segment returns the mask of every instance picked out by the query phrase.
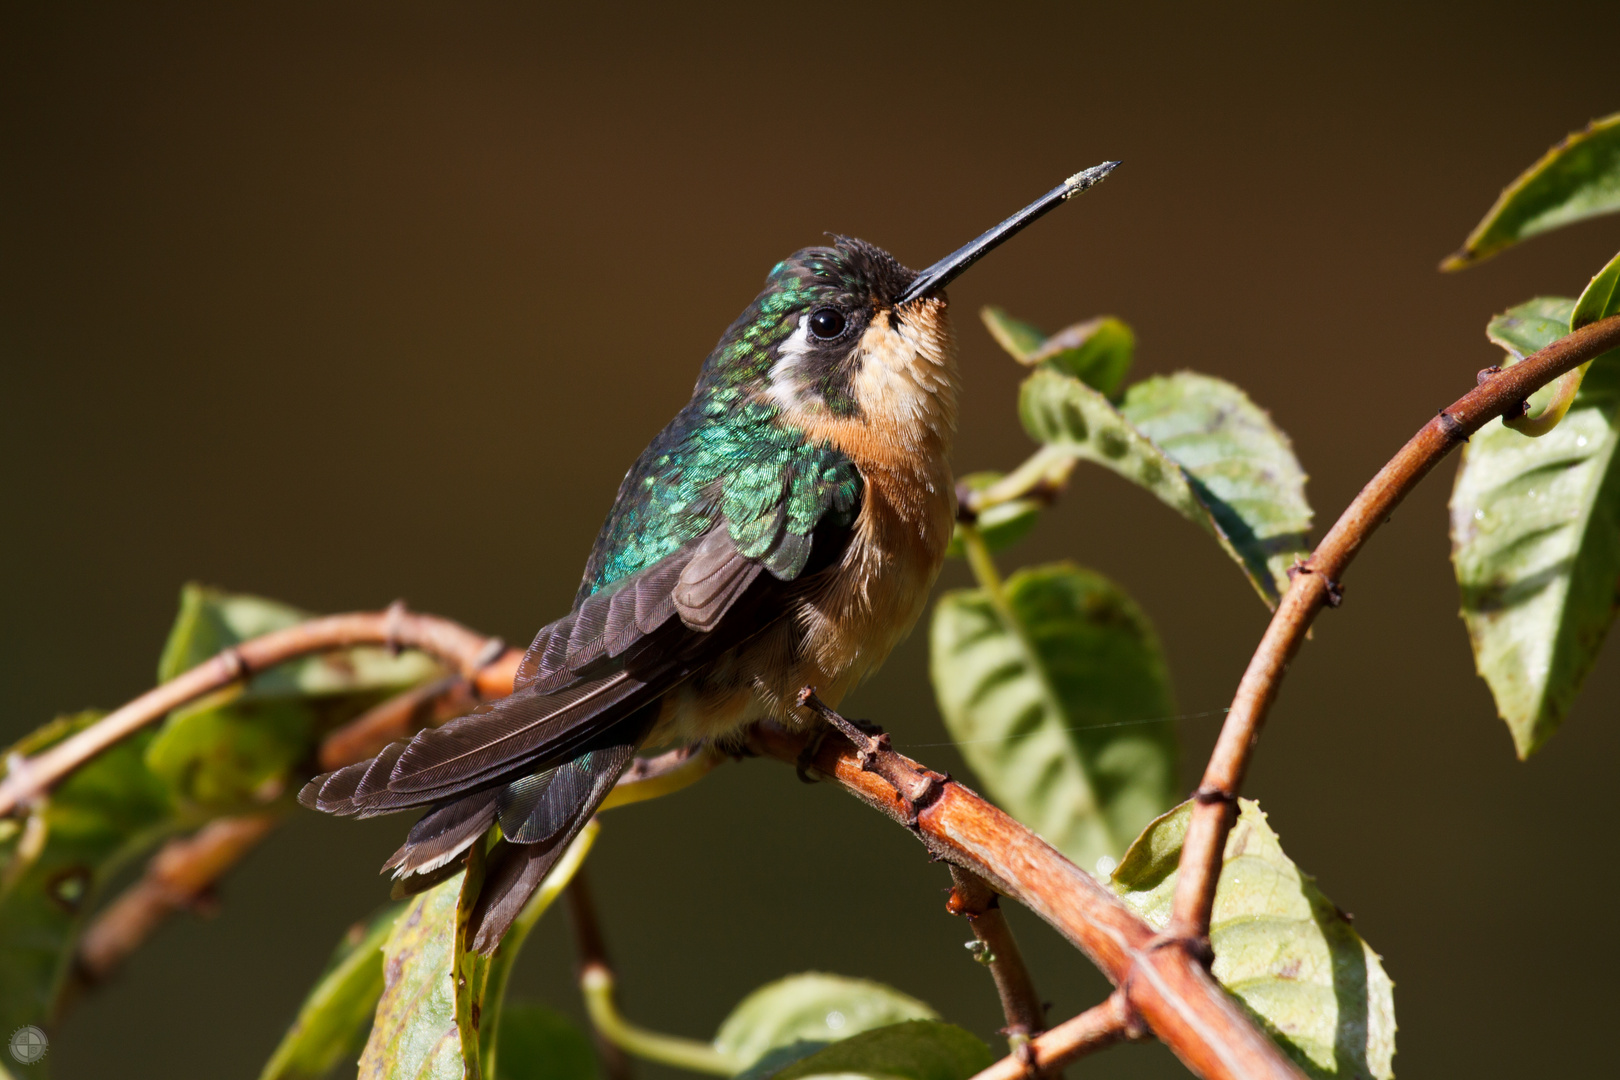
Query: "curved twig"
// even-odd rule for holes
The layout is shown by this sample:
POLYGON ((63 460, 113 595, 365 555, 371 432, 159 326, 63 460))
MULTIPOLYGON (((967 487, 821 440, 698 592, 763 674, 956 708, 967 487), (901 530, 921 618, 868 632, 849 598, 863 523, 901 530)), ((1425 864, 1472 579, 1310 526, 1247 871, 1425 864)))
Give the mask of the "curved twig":
POLYGON ((1480 373, 1481 385, 1443 410, 1422 428, 1360 492, 1308 559, 1299 566, 1243 676, 1204 775, 1184 843, 1168 935, 1200 941, 1206 937, 1227 834, 1236 818, 1237 798, 1252 750, 1288 665, 1322 606, 1336 606, 1341 596, 1340 578, 1363 544, 1404 498, 1444 456, 1491 420, 1506 413, 1515 414, 1533 392, 1564 373, 1620 345, 1620 315, 1585 326, 1508 368, 1480 373))
POLYGON ((946 910, 968 920, 976 939, 976 958, 989 969, 1002 1004, 1006 1025, 1003 1031, 1016 1053, 1028 1047, 1030 1039, 1046 1030, 1045 1011, 1016 941, 1000 908, 999 897, 984 880, 961 866, 950 864, 953 885, 946 910))
POLYGON ((272 832, 280 819, 276 812, 268 811, 216 819, 189 836, 168 841, 150 861, 144 875, 104 909, 81 937, 75 953, 73 976, 78 989, 90 989, 105 981, 161 923, 178 911, 209 909, 217 880, 272 832))
MULTIPOLYGON (((612 1001, 611 965, 585 870, 581 867, 570 881, 565 893, 571 917, 579 960, 576 975, 583 985, 586 971, 596 967, 609 973, 610 979, 606 991, 612 1001)), ((593 1033, 598 1057, 607 1080, 631 1080, 632 1071, 629 1059, 623 1048, 606 1036, 602 1029, 593 1024, 593 1033)))
POLYGON ((357 613, 320 618, 238 644, 152 690, 53 747, 30 759, 13 759, 0 786, 0 818, 33 803, 83 763, 192 700, 287 661, 313 653, 361 645, 383 645, 419 649, 455 667, 487 693, 497 696, 509 693, 517 660, 503 653, 499 639, 486 638, 450 620, 434 616, 409 613, 397 605, 383 612, 357 613), (496 662, 510 658, 510 666, 496 662))
POLYGON ((1196 1074, 1208 1080, 1299 1080, 1302 1075, 1215 981, 1194 949, 1159 934, 1093 878, 1021 824, 967 788, 891 750, 858 749, 840 735, 830 734, 813 748, 810 735, 761 724, 751 732, 753 750, 819 773, 911 830, 936 858, 968 869, 1048 922, 1093 961, 1123 992, 1132 1012, 1196 1074))
MULTIPOLYGON (((890 750, 859 753, 843 738, 827 738, 808 765, 913 829, 936 856, 972 871, 1052 924, 1125 990, 1128 1005, 1198 1074, 1212 1080, 1259 1078, 1298 1080, 1299 1074, 1215 982, 1192 952, 1162 938, 1099 884, 1016 821, 966 789, 890 750)), ((0 812, 30 804, 79 764, 190 700, 258 671, 307 653, 362 644, 392 643, 423 649, 459 665, 477 679, 481 694, 509 693, 516 664, 491 665, 499 646, 450 621, 394 611, 327 617, 244 642, 125 706, 93 727, 26 762, 15 763, 0 790, 0 812)), ((795 763, 806 754, 809 736, 767 727, 756 730, 754 745, 762 751, 795 763)), ((649 783, 684 782, 706 763, 702 754, 659 765, 649 783)))
POLYGON ((974 1076, 970 1080, 1027 1080, 1030 1076, 1051 1077, 1070 1062, 1119 1042, 1144 1038, 1147 1032, 1133 1012, 1123 991, 1117 990, 1104 1001, 1030 1041, 1027 1056, 1009 1055, 974 1076))

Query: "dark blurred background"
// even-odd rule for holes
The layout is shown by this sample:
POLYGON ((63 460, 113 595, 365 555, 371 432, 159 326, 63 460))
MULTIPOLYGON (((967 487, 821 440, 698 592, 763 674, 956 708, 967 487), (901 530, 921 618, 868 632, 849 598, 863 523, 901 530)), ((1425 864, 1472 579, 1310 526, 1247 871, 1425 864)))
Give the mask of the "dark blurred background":
MULTIPOLYGON (((1620 7, 1592 4, 1184 7, 1180 5, 916 7, 741 5, 711 12, 412 5, 6 7, 0 32, 0 339, 4 506, 3 742, 65 709, 119 703, 148 687, 181 583, 194 578, 327 611, 378 607, 397 597, 518 643, 567 607, 592 537, 629 462, 687 395, 699 362, 775 261, 830 229, 876 241, 916 267, 934 260, 1076 169, 1112 157, 1126 164, 1108 183, 1005 247, 952 288, 966 385, 958 468, 1010 467, 1030 449, 1012 410, 1019 369, 992 345, 975 312, 992 301, 1051 329, 1104 312, 1138 328, 1138 375, 1191 367, 1239 382, 1293 435, 1323 528, 1402 441, 1494 360, 1482 330, 1490 314, 1540 293, 1574 295, 1620 244, 1617 217, 1543 237, 1457 277, 1435 272, 1506 183, 1565 133, 1616 107, 1620 7)), ((1287 683, 1248 783, 1295 858, 1356 921, 1396 979, 1402 1075, 1561 1075, 1610 1061, 1620 950, 1601 905, 1620 885, 1609 823, 1620 734, 1620 646, 1611 641, 1564 731, 1532 762, 1519 764, 1469 656, 1446 554, 1447 464, 1405 505, 1352 571, 1345 607, 1325 615, 1287 683)), ((961 947, 969 931, 943 911, 946 876, 905 833, 828 787, 806 787, 775 763, 729 765, 679 797, 610 814, 591 864, 629 1015, 657 1028, 706 1038, 738 997, 765 980, 810 968, 885 979, 992 1040, 1000 1019, 990 981, 961 947)), ((222 918, 174 922, 55 1034, 50 1063, 60 1078, 255 1075, 339 935, 387 895, 375 871, 406 822, 343 823, 302 814, 224 884, 222 918)), ((1176 677, 1190 786, 1265 617, 1247 584, 1209 541, 1145 494, 1089 468, 1004 567, 1069 556, 1119 579, 1157 621, 1176 677)), ((963 774, 933 709, 921 633, 850 703, 925 761, 963 774)), ((1098 1001, 1106 985, 1082 957, 1021 911, 1015 922, 1056 1019, 1098 1001)), ((515 990, 577 1013, 566 919, 546 918, 520 964, 515 990)), ((1180 1068, 1162 1048, 1139 1046, 1076 1067, 1090 1076, 1172 1076, 1180 1068)))

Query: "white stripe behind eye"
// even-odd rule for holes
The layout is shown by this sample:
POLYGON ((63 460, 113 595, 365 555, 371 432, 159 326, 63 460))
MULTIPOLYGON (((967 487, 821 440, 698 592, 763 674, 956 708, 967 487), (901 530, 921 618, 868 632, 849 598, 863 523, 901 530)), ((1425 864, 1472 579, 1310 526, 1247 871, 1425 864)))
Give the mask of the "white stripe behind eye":
POLYGON ((786 412, 806 404, 803 388, 801 365, 809 350, 808 314, 801 316, 796 331, 778 347, 778 357, 770 372, 770 384, 766 395, 786 412))

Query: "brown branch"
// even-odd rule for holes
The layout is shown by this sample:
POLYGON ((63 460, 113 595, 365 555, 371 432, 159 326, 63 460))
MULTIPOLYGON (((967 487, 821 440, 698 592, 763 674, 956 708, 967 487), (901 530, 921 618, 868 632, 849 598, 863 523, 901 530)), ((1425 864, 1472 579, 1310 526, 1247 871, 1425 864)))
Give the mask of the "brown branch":
POLYGON ((1211 977, 1199 956, 1179 942, 1163 938, 1104 887, 1021 824, 968 789, 891 750, 876 751, 882 765, 838 735, 828 735, 816 748, 809 734, 790 732, 773 725, 758 725, 751 734, 750 748, 834 780, 856 797, 913 830, 934 857, 968 869, 1045 920, 1085 954, 1123 991, 1130 1010, 1196 1074, 1208 1080, 1301 1080, 1302 1075, 1211 977))
POLYGON ((946 907, 950 914, 967 917, 979 947, 975 957, 988 967, 1002 1004, 1006 1025, 1003 1030, 1015 1052, 1027 1058, 1030 1039, 1046 1030, 1045 1009, 1037 993, 1016 941, 1000 907, 999 898, 984 880, 963 867, 953 864, 949 866, 954 884, 946 907))
POLYGON ((1133 1012, 1123 991, 1117 990, 1102 1003, 1074 1017, 1027 1043, 1028 1054, 1010 1054, 976 1075, 970 1080, 1027 1080, 1030 1076, 1055 1077, 1065 1065, 1093 1052, 1121 1042, 1143 1038, 1148 1033, 1133 1012))
MULTIPOLYGON (((827 738, 806 765, 836 779, 854 794, 912 828, 936 856, 974 872, 1004 894, 1021 901, 1065 935, 1126 991, 1128 1005, 1197 1073, 1211 1080, 1299 1078, 1299 1074, 1221 989, 1191 951, 1163 939, 1094 880, 1021 825, 968 790, 886 748, 886 739, 867 737, 859 753, 841 738, 827 738)), ((386 644, 423 649, 460 667, 486 696, 509 692, 515 667, 510 653, 501 667, 487 666, 500 654, 499 645, 448 620, 394 611, 331 616, 244 642, 125 706, 89 729, 26 762, 16 762, 0 789, 0 814, 31 803, 80 763, 190 700, 299 655, 363 644, 386 644)), ((766 727, 754 739, 764 752, 796 762, 807 752, 809 737, 766 727)))
POLYGON ((1325 606, 1338 605, 1343 573, 1365 542, 1394 509, 1444 456, 1497 416, 1519 415, 1530 394, 1564 373, 1620 345, 1620 315, 1587 325, 1508 368, 1480 373, 1480 385, 1442 411, 1419 431, 1360 492, 1306 562, 1300 565, 1243 676, 1204 774, 1184 843, 1168 936, 1202 942, 1207 934, 1227 834, 1235 821, 1238 795, 1254 745, 1286 671, 1316 614, 1325 606))
MULTIPOLYGON (((214 820, 187 838, 171 840, 153 856, 143 877, 105 907, 82 936, 75 955, 72 990, 61 999, 57 1013, 64 1013, 80 993, 100 985, 171 916, 185 910, 213 914, 216 882, 263 840, 280 820, 276 814, 269 812, 214 820)), ((460 676, 450 676, 397 695, 325 737, 318 753, 321 769, 335 769, 367 758, 389 742, 464 713, 479 701, 479 688, 460 676)), ((622 787, 649 783, 674 775, 707 749, 697 745, 675 749, 651 758, 636 758, 617 783, 622 787)), ((497 674, 480 679, 485 687, 500 692, 499 678, 506 678, 506 691, 522 652, 509 649, 487 669, 497 674)))
POLYGON ((0 818, 32 804, 77 767, 188 702, 284 662, 307 654, 369 644, 419 649, 452 665, 479 685, 481 692, 510 693, 511 672, 492 663, 503 656, 498 639, 486 638, 447 619, 406 612, 398 606, 385 611, 324 617, 240 643, 152 690, 53 747, 30 759, 12 759, 6 777, 0 781, 0 818))
MULTIPOLYGON (((566 888, 565 893, 573 927, 579 959, 577 971, 580 979, 592 968, 611 972, 611 966, 584 868, 579 868, 566 888)), ((632 1071, 629 1059, 624 1050, 609 1039, 593 1023, 592 1034, 605 1077, 609 1080, 631 1080, 632 1071)))
POLYGON ((213 888, 220 877, 272 832, 280 817, 273 812, 264 812, 216 819, 189 836, 168 841, 150 861, 143 877, 104 909, 80 939, 75 958, 74 977, 80 988, 91 988, 105 981, 167 917, 179 911, 209 911, 213 905, 213 888))

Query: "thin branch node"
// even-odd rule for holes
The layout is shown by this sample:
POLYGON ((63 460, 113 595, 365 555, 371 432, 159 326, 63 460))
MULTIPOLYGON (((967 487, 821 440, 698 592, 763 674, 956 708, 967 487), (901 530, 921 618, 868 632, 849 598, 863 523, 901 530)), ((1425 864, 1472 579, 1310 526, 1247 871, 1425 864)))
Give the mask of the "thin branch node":
POLYGON ((499 660, 506 651, 506 645, 503 639, 491 636, 471 661, 469 674, 476 688, 476 675, 499 660))
POLYGON ((1178 929, 1173 921, 1167 929, 1150 940, 1143 951, 1149 953, 1169 948, 1179 949, 1208 969, 1213 963, 1214 957, 1212 946, 1207 935, 1190 933, 1178 929))
POLYGON ((402 652, 403 647, 400 641, 400 637, 407 612, 407 607, 403 598, 397 598, 385 609, 385 647, 390 654, 397 656, 402 652))
POLYGON ((1468 434, 1465 424, 1448 411, 1443 409, 1438 413, 1438 420, 1441 432, 1449 444, 1468 440, 1468 434))
POLYGON ((252 673, 251 667, 237 647, 231 646, 222 650, 218 655, 228 672, 227 682, 234 682, 247 679, 252 673))
POLYGON ((1194 794, 1195 801, 1201 804, 1209 804, 1222 803, 1230 805, 1236 804, 1238 796, 1234 793, 1213 785, 1206 785, 1198 788, 1194 794))
MULTIPOLYGON (((1337 608, 1342 604, 1344 593, 1344 587, 1339 582, 1322 574, 1326 590, 1325 601, 1328 607, 1337 608)), ((1297 576, 1303 574, 1319 574, 1308 559, 1297 559, 1288 569, 1287 574, 1291 582, 1297 576)))
POLYGON ((894 752, 888 735, 879 728, 846 718, 821 701, 812 686, 804 686, 796 699, 799 707, 808 709, 842 734, 856 750, 860 770, 878 775, 892 786, 908 809, 907 826, 916 830, 920 812, 939 798, 949 777, 912 767, 908 760, 894 752))
POLYGON ((1480 387, 1484 385, 1502 372, 1502 367, 1495 365, 1481 369, 1476 375, 1476 385, 1480 387))
POLYGON ((1003 1034, 1016 1041, 1016 1048, 1013 1053, 1025 1069, 1025 1077, 1031 1080, 1037 1080, 1041 1076, 1034 1047, 1030 1041, 1030 1033, 1026 1030, 1003 1029, 1003 1034))

